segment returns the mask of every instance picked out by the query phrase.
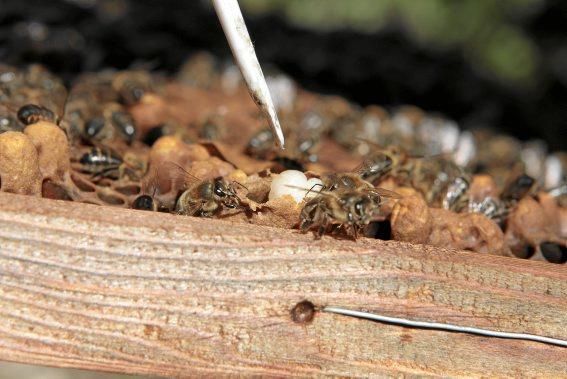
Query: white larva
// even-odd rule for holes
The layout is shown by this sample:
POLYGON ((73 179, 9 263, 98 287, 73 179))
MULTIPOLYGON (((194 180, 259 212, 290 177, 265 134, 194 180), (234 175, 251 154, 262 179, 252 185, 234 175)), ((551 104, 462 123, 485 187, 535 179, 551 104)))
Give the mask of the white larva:
POLYGON ((276 176, 272 181, 269 196, 270 201, 284 196, 289 194, 298 204, 306 198, 309 198, 316 195, 320 190, 323 182, 317 178, 308 179, 303 172, 295 170, 287 170, 276 176), (313 188, 310 192, 309 190, 313 188))

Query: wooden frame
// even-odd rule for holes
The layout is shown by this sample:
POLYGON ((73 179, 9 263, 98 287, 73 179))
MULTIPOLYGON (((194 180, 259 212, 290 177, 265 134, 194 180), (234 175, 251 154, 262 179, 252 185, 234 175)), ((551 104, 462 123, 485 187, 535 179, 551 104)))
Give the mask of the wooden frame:
POLYGON ((118 372, 167 376, 226 375, 307 376, 319 375, 378 376, 419 375, 465 376, 530 376, 553 377, 567 375, 567 349, 540 343, 407 328, 318 312, 311 323, 293 323, 289 313, 295 304, 307 298, 318 307, 329 305, 380 312, 386 315, 535 334, 567 339, 567 266, 392 242, 362 239, 356 242, 325 237, 319 241, 296 231, 58 201, 0 193, 0 359, 17 362, 118 372))

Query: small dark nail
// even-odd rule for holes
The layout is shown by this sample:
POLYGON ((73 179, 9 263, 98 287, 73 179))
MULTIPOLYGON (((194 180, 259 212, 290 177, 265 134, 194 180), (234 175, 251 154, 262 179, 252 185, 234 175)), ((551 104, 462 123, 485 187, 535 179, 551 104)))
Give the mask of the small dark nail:
POLYGON ((291 311, 291 318, 293 322, 298 323, 309 323, 313 320, 315 313, 315 306, 309 301, 305 300, 296 304, 291 311))

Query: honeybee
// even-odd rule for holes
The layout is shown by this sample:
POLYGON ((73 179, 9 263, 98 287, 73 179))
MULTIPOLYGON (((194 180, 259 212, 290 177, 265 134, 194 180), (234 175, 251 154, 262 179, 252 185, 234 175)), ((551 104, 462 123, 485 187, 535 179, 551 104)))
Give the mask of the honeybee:
MULTIPOLYGON (((117 135, 128 144, 132 143, 136 135, 136 128, 135 123, 131 115, 118 103, 106 103, 99 109, 86 110, 84 113, 89 113, 93 116, 84 122, 83 130, 82 134, 84 139, 90 142, 95 141, 106 141, 114 139, 117 135)), ((79 118, 83 113, 76 114, 79 118)), ((81 112, 80 107, 77 112, 81 112)), ((79 124, 82 121, 78 119, 79 124)))
POLYGON ((466 208, 468 204, 468 193, 470 186, 470 181, 468 177, 464 175, 460 175, 453 179, 449 184, 442 199, 442 205, 444 209, 451 210, 457 212, 459 212, 466 208))
POLYGON ((396 177, 396 179, 405 178, 409 174, 409 170, 406 164, 408 163, 409 157, 402 149, 397 146, 393 146, 385 149, 377 149, 367 155, 361 165, 354 170, 363 180, 373 183, 382 179, 388 175, 396 177))
POLYGON ((218 214, 225 208, 233 209, 240 206, 240 199, 237 194, 235 188, 236 182, 231 182, 222 177, 202 180, 193 175, 180 166, 172 162, 168 162, 172 170, 172 177, 175 182, 181 181, 183 191, 176 201, 175 210, 178 214, 190 216, 205 217, 211 217, 218 214))
POLYGON ((420 191, 424 196, 429 205, 443 208, 455 211, 459 211, 465 208, 468 202, 468 191, 470 184, 469 174, 462 168, 450 160, 442 156, 436 156, 417 159, 412 159, 412 163, 409 169, 409 182, 411 186, 420 191))
POLYGON ((330 227, 345 228, 348 234, 352 234, 353 238, 356 240, 361 230, 380 215, 380 207, 383 197, 399 198, 398 194, 380 188, 356 189, 350 189, 346 187, 340 187, 332 191, 322 191, 316 196, 306 202, 300 214, 299 230, 305 232, 316 227, 317 231, 316 236, 319 238, 328 231, 330 227))
POLYGON ((511 180, 506 186, 500 195, 500 199, 505 202, 512 203, 516 203, 524 197, 528 195, 533 188, 536 182, 535 179, 525 174, 520 174, 520 175, 511 180))
POLYGON ((58 124, 63 117, 68 96, 67 90, 62 81, 42 66, 38 65, 29 65, 23 72, 23 82, 16 88, 12 88, 12 97, 15 103, 20 105, 32 103, 49 110, 54 114, 54 123, 58 124))
POLYGON ((93 179, 109 178, 110 179, 121 179, 125 177, 129 177, 134 180, 139 180, 145 169, 144 164, 140 162, 136 162, 132 159, 127 160, 110 148, 104 147, 93 147, 79 158, 80 170, 86 173, 91 174, 93 179))
POLYGON ((504 222, 506 218, 515 207, 519 201, 530 193, 534 186, 536 180, 525 174, 521 174, 507 184, 501 193, 498 199, 491 197, 484 198, 481 201, 469 202, 468 211, 474 213, 480 213, 500 224, 504 222))
POLYGON ((57 123, 58 121, 55 116, 54 112, 43 106, 34 104, 28 104, 21 107, 20 108, 17 113, 18 120, 24 125, 28 125, 36 123, 40 121, 48 121, 53 123, 57 123))
POLYGON ((386 177, 392 177, 399 185, 410 185, 423 194, 428 204, 455 211, 465 209, 468 203, 468 191, 470 184, 469 174, 465 170, 443 155, 427 157, 417 157, 411 156, 398 146, 394 146, 384 149, 378 149, 368 154, 363 162, 355 171, 361 178, 372 183, 378 182, 386 177))

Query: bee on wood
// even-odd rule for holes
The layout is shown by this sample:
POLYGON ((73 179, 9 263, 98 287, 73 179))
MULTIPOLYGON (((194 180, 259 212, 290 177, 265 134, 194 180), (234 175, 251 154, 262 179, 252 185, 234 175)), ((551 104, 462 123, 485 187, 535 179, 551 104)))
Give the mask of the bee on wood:
POLYGON ((115 180, 129 177, 135 180, 139 180, 141 172, 145 171, 142 164, 133 164, 132 162, 128 162, 120 155, 112 149, 105 147, 93 147, 79 158, 80 170, 86 173, 91 174, 93 179, 98 179, 107 178, 115 180))
POLYGON ((181 167, 171 162, 169 162, 174 171, 172 177, 175 182, 181 180, 183 190, 176 202, 175 211, 179 214, 190 216, 205 217, 211 217, 219 213, 225 208, 233 209, 240 206, 240 199, 237 194, 235 188, 236 182, 231 182, 221 177, 203 180, 196 177, 181 167))
POLYGON ((383 197, 399 198, 399 194, 379 188, 359 190, 342 187, 332 191, 322 191, 315 197, 306 202, 300 214, 300 219, 299 228, 302 232, 306 232, 311 229, 318 229, 316 234, 319 238, 324 234, 332 227, 339 229, 346 229, 347 233, 352 235, 355 240, 364 227, 379 216, 383 197))

